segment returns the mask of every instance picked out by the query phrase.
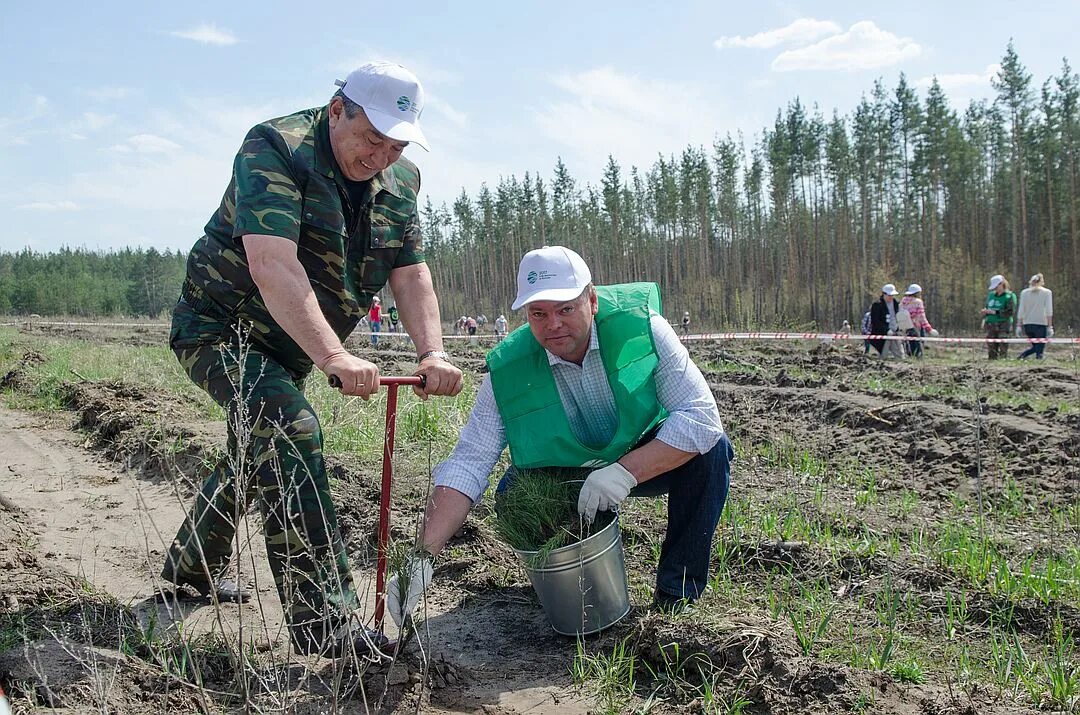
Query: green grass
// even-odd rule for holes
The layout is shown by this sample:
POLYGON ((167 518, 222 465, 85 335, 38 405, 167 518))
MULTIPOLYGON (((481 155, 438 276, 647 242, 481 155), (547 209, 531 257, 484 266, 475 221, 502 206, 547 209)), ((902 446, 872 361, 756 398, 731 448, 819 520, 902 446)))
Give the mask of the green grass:
POLYGON ((107 380, 122 380, 147 387, 152 393, 179 398, 191 406, 197 414, 207 419, 224 419, 223 413, 204 392, 194 385, 182 370, 173 353, 166 347, 135 347, 109 343, 98 344, 75 340, 36 337, 31 341, 21 336, 13 328, 0 328, 0 374, 6 373, 17 366, 29 350, 45 358, 43 363, 29 362, 22 369, 31 388, 27 391, 6 391, 2 392, 4 403, 9 407, 34 410, 63 410, 63 384, 73 382, 107 380))

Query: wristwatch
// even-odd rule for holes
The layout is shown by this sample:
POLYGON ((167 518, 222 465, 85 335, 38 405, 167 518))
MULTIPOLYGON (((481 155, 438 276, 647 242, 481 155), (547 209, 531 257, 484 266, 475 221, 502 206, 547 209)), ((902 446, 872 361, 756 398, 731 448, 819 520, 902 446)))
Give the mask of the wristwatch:
POLYGON ((435 357, 449 362, 449 354, 442 350, 429 350, 418 356, 417 361, 419 363, 430 357, 435 357))

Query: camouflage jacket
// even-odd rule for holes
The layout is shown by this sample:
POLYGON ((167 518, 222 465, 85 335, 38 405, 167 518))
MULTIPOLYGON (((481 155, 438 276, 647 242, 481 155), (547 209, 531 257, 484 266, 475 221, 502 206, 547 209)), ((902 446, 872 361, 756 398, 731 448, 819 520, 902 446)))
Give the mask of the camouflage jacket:
MULTIPOLYGON (((331 150, 326 106, 267 121, 250 130, 234 161, 233 175, 221 204, 190 253, 182 299, 198 314, 205 314, 214 320, 192 321, 192 332, 203 333, 206 326, 249 326, 253 343, 297 376, 311 370, 311 360, 270 315, 250 273, 242 239, 245 234, 264 234, 286 238, 298 244, 297 254, 328 323, 342 340, 350 333, 367 310, 373 296, 386 284, 392 269, 424 261, 416 199, 421 178, 415 165, 402 158, 369 181, 362 206, 353 206, 331 150)), ((217 328, 218 335, 173 333, 173 348, 230 340, 217 328)))

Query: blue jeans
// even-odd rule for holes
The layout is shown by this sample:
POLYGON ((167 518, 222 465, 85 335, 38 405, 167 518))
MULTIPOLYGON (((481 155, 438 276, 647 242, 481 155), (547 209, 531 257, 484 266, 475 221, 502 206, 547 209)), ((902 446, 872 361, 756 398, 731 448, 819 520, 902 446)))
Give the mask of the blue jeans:
MULTIPOLYGON (((728 438, 725 434, 709 452, 698 455, 679 467, 638 485, 630 493, 630 497, 652 497, 669 494, 666 534, 662 545, 656 580, 656 589, 670 596, 695 600, 701 595, 708 583, 713 537, 728 494, 730 478, 730 462, 735 454, 728 438)), ((502 492, 513 480, 517 470, 511 465, 500 481, 496 492, 502 492)))
MULTIPOLYGON (((1025 335, 1029 338, 1047 338, 1047 326, 1034 324, 1024 324, 1023 328, 1025 335)), ((1019 359, 1024 359, 1033 354, 1038 359, 1043 359, 1043 355, 1046 345, 1045 343, 1032 343, 1030 347, 1019 355, 1019 359)))
POLYGON ((370 329, 372 333, 371 338, 371 344, 374 346, 378 344, 378 334, 381 330, 381 321, 372 321, 370 324, 370 329))

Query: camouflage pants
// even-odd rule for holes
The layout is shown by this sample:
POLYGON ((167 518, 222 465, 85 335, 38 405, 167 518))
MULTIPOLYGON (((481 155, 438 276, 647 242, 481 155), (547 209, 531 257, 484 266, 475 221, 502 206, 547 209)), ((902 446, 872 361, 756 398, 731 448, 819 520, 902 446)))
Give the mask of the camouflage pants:
MULTIPOLYGON (((1011 337, 1008 323, 987 323, 985 327, 987 338, 1007 338, 1011 337)), ((1008 347, 1008 343, 999 343, 992 342, 987 343, 988 351, 988 356, 990 360, 999 359, 1003 359, 1007 357, 1008 347)))
POLYGON ((172 582, 205 583, 228 568, 235 533, 251 501, 256 498, 262 515, 267 554, 293 641, 322 642, 358 605, 346 554, 338 530, 321 448, 322 438, 318 419, 303 393, 303 379, 297 379, 267 355, 250 348, 241 348, 239 340, 206 344, 199 337, 184 339, 188 328, 194 326, 190 309, 182 301, 174 314, 172 346, 187 375, 227 411, 228 429, 227 454, 209 475, 170 548, 161 577, 172 582))

